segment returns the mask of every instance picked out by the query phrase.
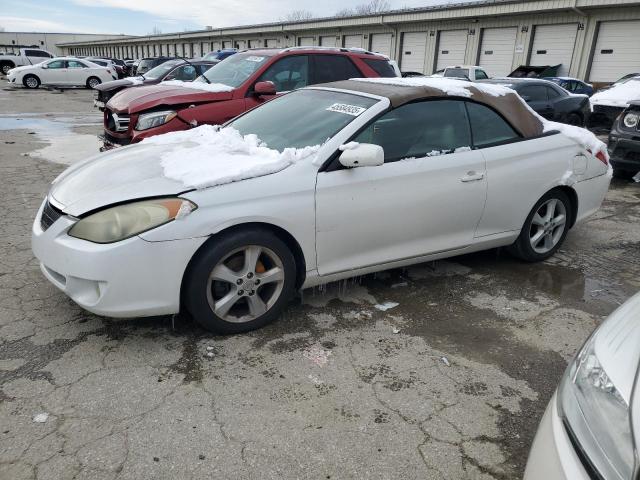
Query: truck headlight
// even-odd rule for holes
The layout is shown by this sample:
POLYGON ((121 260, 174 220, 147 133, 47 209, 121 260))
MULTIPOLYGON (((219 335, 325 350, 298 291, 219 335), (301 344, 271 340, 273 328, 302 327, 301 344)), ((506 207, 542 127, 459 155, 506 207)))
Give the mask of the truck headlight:
POLYGON ((144 130, 156 127, 167 123, 171 120, 176 117, 177 113, 174 111, 157 111, 159 112, 154 112, 143 114, 139 116, 135 128, 137 130, 144 130))
POLYGON ((97 243, 112 243, 126 239, 165 224, 188 214, 197 208, 195 204, 185 199, 173 197, 171 198, 161 198, 134 202, 117 206, 103 210, 83 218, 73 225, 68 234, 74 237, 97 243))
POLYGON ((624 116, 623 121, 625 127, 630 128, 636 128, 638 125, 640 117, 637 113, 628 113, 624 116))
POLYGON ((634 472, 635 458, 630 416, 628 403, 621 395, 603 368, 596 354, 595 347, 596 332, 587 342, 568 369, 559 387, 558 404, 560 413, 585 455, 603 478, 612 479, 631 480, 634 472))

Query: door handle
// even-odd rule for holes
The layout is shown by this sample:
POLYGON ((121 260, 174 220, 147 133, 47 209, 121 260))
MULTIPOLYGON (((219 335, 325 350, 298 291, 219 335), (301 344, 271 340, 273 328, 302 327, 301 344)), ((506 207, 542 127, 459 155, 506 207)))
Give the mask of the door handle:
POLYGON ((459 180, 462 182, 470 182, 482 180, 484 177, 484 173, 482 172, 479 173, 474 171, 473 171, 466 172, 468 173, 459 180))

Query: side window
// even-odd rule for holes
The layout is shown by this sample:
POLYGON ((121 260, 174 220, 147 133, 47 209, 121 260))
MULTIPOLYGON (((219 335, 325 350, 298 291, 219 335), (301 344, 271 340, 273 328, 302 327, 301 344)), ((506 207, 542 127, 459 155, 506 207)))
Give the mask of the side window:
POLYGON ((483 105, 471 102, 467 102, 467 109, 472 129, 473 143, 474 147, 481 147, 490 145, 515 139, 520 137, 515 131, 501 116, 491 109, 483 105))
POLYGON ((323 83, 362 77, 362 74, 348 57, 340 55, 314 55, 314 84, 323 83))
POLYGON ((173 75, 177 80, 186 81, 193 81, 198 75, 195 67, 190 65, 184 65, 174 70, 173 75))
POLYGON ((277 61, 266 70, 261 76, 258 81, 270 81, 275 84, 277 92, 289 91, 304 87, 309 84, 309 57, 305 55, 289 56, 277 61))
POLYGON ((368 59, 363 59, 363 61, 377 73, 380 77, 393 78, 397 76, 396 71, 388 60, 368 59))
POLYGON ((53 61, 52 61, 47 64, 47 68, 52 69, 58 69, 65 68, 65 61, 61 60, 55 60, 53 61))
POLYGON ((478 80, 483 79, 487 79, 489 78, 485 71, 481 70, 477 69, 479 70, 476 70, 476 79, 478 80))
POLYGON ((531 85, 522 87, 518 92, 526 101, 547 101, 547 91, 545 86, 539 85, 531 85))
POLYGON ((72 60, 70 60, 67 62, 68 68, 87 68, 86 65, 78 61, 72 60))
POLYGON ((353 141, 363 143, 372 143, 382 146, 385 152, 385 162, 391 162, 406 158, 432 156, 450 153, 461 147, 469 147, 471 143, 471 137, 464 102, 453 100, 435 100, 407 104, 385 114, 368 125, 353 141))
POLYGON ((559 92, 555 89, 551 87, 545 87, 547 91, 547 95, 550 100, 557 98, 561 96, 559 92))
POLYGON ((25 50, 25 55, 28 56, 38 56, 38 52, 33 50, 25 50))

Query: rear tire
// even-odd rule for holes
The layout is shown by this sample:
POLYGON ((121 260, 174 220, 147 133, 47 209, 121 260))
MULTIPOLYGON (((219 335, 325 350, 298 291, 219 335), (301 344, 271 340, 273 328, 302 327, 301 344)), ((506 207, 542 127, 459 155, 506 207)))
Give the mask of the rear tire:
POLYGON ((571 203, 567 195, 559 189, 555 189, 544 195, 535 205, 527 217, 518 238, 515 243, 508 247, 509 253, 527 262, 539 262, 551 257, 561 246, 567 234, 573 219, 573 213, 571 203))
POLYGON ((270 231, 255 228, 226 233, 214 238, 194 256, 185 275, 182 296, 187 309, 201 326, 215 333, 230 334, 245 332, 265 326, 275 320, 295 293, 296 267, 294 256, 286 244, 270 231))
POLYGON ((101 80, 97 77, 93 76, 87 79, 86 86, 88 89, 94 89, 96 86, 101 84, 101 80))
POLYGON ((0 69, 4 75, 8 75, 9 70, 15 68, 15 65, 9 62, 3 62, 1 63, 0 64, 0 69))
POLYGON ((568 113, 565 124, 566 123, 570 125, 582 127, 584 126, 584 122, 582 118, 579 114, 574 113, 570 113, 569 115, 568 113))
POLYGON ((23 78, 23 85, 27 88, 32 89, 38 89, 41 83, 40 79, 35 75, 31 74, 27 75, 23 78))

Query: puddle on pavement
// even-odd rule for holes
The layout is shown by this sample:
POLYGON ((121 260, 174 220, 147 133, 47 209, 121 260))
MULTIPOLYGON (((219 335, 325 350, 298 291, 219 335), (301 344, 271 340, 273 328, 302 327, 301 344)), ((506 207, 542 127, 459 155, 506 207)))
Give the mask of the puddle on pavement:
POLYGON ((54 162, 68 165, 95 155, 99 153, 100 142, 96 135, 79 133, 75 132, 73 128, 97 126, 97 130, 101 123, 100 115, 81 114, 74 116, 68 116, 52 118, 42 118, 42 114, 35 115, 21 114, 19 115, 0 115, 0 131, 21 130, 27 130, 34 132, 37 137, 48 144, 42 148, 27 153, 32 157, 41 158, 54 162))

